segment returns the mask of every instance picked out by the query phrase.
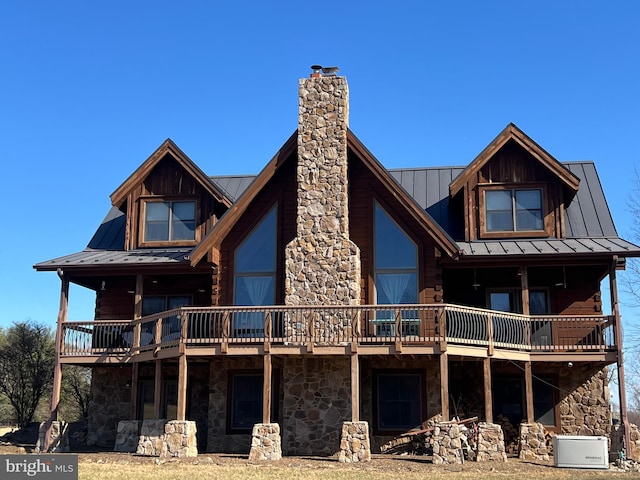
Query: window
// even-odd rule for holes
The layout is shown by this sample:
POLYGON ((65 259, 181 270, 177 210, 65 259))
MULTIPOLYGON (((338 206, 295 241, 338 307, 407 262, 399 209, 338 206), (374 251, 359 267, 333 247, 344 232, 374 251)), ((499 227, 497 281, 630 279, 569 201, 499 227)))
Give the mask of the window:
MULTIPOLYGON (((141 378, 138 382, 137 416, 139 420, 150 419, 155 418, 155 405, 154 400, 155 390, 154 386, 156 382, 151 378, 141 378)), ((175 420, 177 417, 177 378, 162 378, 161 407, 160 417, 170 420, 175 420)))
POLYGON ((483 191, 485 195, 486 232, 505 232, 538 231, 544 230, 544 223, 542 203, 542 189, 487 190, 483 191))
MULTIPOLYGON (((416 245, 410 238, 384 210, 376 201, 375 206, 374 229, 374 252, 376 304, 418 304, 418 250, 416 245)), ((395 335, 395 316, 391 310, 387 312, 378 312, 376 320, 376 335, 395 335)), ((417 335, 419 328, 419 319, 416 310, 406 310, 402 312, 403 326, 403 335, 417 335)))
MULTIPOLYGON (((249 306, 271 305, 275 304, 276 243, 277 209, 275 205, 236 249, 235 256, 234 304, 249 306)), ((260 312, 235 313, 233 321, 233 330, 234 336, 247 337, 261 336, 264 332, 264 314, 260 312)))
POLYGON ((375 377, 376 382, 375 387, 377 418, 376 426, 379 431, 406 431, 419 425, 424 421, 422 409, 422 375, 418 373, 380 372, 375 377))
POLYGON ((262 374, 243 373, 241 374, 230 374, 229 385, 229 405, 230 411, 228 417, 229 431, 251 431, 254 424, 262 422, 263 378, 262 374))
POLYGON ((196 201, 146 201, 145 206, 144 237, 144 242, 183 241, 191 241, 195 240, 196 214, 196 201))
MULTIPOLYGON (((191 296, 177 295, 175 296, 147 296, 143 297, 142 306, 142 313, 143 317, 149 315, 189 305, 191 304, 191 296)), ((167 341, 179 339, 180 333, 180 319, 175 315, 163 319, 162 328, 162 340, 167 341)), ((145 343, 143 340, 145 332, 153 338, 153 327, 149 324, 143 324, 143 329, 141 332, 141 344, 147 344, 151 341, 145 343)))

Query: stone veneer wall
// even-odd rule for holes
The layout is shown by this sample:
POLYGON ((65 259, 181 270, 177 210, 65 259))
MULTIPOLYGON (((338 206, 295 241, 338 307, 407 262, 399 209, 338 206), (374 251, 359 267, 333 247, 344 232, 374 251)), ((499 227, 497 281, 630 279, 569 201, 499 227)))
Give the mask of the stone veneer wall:
MULTIPOLYGON (((359 249, 349 238, 347 139, 348 117, 348 87, 345 77, 327 76, 316 78, 301 79, 299 85, 299 99, 297 189, 297 237, 285 247, 285 305, 359 305, 361 269, 359 249)), ((329 339, 337 332, 348 333, 350 326, 350 317, 345 315, 340 318, 317 318, 315 326, 319 336, 329 339)), ((306 326, 295 323, 285 324, 285 335, 298 335, 306 331, 306 326)))
POLYGON ((285 358, 283 371, 284 389, 282 432, 283 455, 331 455, 338 451, 343 421, 351 421, 350 360, 346 357, 330 357, 312 358, 291 357, 285 358))
POLYGON ((131 390, 130 386, 132 371, 130 366, 104 367, 92 367, 91 395, 89 406, 87 445, 105 447, 111 450, 115 444, 118 422, 122 420, 129 420, 131 415, 131 390))
POLYGON ((611 435, 611 417, 607 369, 594 372, 575 366, 571 368, 564 368, 560 370, 560 377, 559 386, 561 391, 570 392, 560 401, 560 407, 562 434, 569 435, 606 436, 611 435))
POLYGON ((368 422, 371 436, 371 453, 380 453, 380 447, 395 437, 394 435, 381 435, 377 433, 373 414, 374 374, 376 370, 401 370, 413 372, 424 371, 426 387, 426 397, 423 402, 425 410, 425 417, 423 421, 434 418, 441 413, 440 389, 440 375, 439 358, 431 356, 432 357, 419 357, 411 359, 401 358, 360 358, 360 396, 361 400, 360 411, 360 419, 368 422))

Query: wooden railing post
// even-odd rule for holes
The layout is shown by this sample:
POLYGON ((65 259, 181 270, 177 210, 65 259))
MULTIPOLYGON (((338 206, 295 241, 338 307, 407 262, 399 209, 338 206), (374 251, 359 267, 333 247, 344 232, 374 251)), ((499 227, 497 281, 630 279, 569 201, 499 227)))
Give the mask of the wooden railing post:
POLYGON ((271 312, 267 311, 265 315, 264 326, 264 352, 266 353, 270 352, 270 349, 272 337, 272 319, 271 312))
POLYGON ((493 356, 494 352, 494 338, 493 317, 492 313, 487 313, 487 326, 488 348, 488 352, 487 352, 489 356, 493 356))
POLYGON ((402 353, 402 313, 400 309, 394 309, 395 319, 395 349, 396 353, 402 353))

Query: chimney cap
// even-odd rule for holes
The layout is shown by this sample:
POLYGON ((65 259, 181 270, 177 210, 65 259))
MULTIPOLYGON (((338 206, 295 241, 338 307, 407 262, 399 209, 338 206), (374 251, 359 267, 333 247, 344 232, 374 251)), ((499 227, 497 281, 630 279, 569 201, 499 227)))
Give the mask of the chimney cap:
POLYGON ((335 66, 330 66, 332 67, 322 67, 322 72, 325 74, 333 76, 334 75, 339 71, 339 67, 335 66))
POLYGON ((323 68, 321 65, 311 65, 310 69, 311 68, 313 72, 314 73, 320 73, 323 68))

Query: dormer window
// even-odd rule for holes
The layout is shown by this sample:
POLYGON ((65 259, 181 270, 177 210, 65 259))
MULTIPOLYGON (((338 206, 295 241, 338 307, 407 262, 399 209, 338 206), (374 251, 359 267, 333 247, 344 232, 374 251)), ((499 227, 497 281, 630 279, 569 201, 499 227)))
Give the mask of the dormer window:
POLYGON ((144 243, 169 242, 193 242, 196 238, 196 201, 153 201, 149 200, 144 203, 144 228, 143 233, 144 243))
POLYGON ((534 235, 545 234, 543 199, 543 188, 485 188, 481 190, 484 196, 484 219, 482 233, 486 236, 498 236, 502 234, 521 233, 526 232, 529 236, 533 231, 534 235))

